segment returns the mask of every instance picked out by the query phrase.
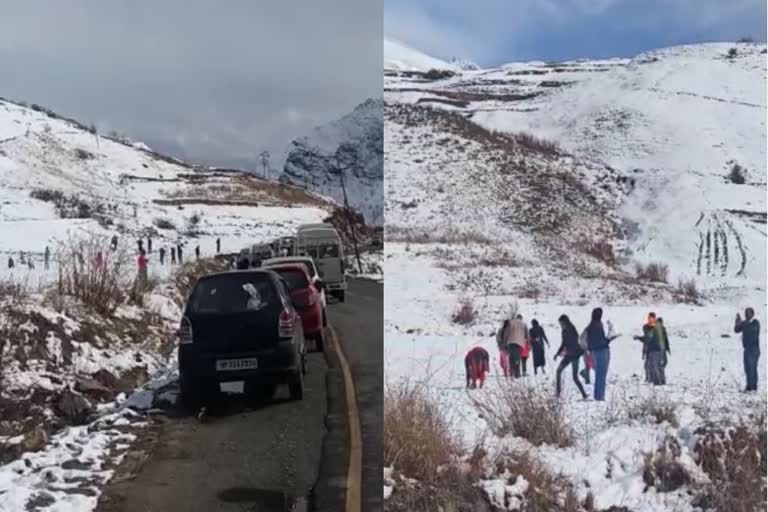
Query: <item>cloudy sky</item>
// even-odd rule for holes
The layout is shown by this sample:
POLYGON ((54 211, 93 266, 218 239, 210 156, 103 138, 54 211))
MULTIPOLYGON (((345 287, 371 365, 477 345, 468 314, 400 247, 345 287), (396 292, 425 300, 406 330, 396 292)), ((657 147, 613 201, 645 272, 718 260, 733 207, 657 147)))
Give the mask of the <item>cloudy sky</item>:
POLYGON ((245 165, 266 149, 277 155, 295 138, 317 125, 342 116, 368 97, 382 96, 382 0, 313 0, 257 2, 249 0, 114 0, 107 2, 85 0, 47 1, 3 0, 0 16, 0 97, 38 103, 87 123, 94 122, 101 131, 117 130, 177 156, 212 164, 245 165))
POLYGON ((766 41, 766 0, 480 0, 471 2, 463 0, 384 0, 385 34, 434 56, 444 58, 455 56, 472 59, 480 65, 491 66, 517 60, 552 60, 590 57, 631 56, 649 49, 692 42, 734 40, 750 35, 756 40, 766 41))

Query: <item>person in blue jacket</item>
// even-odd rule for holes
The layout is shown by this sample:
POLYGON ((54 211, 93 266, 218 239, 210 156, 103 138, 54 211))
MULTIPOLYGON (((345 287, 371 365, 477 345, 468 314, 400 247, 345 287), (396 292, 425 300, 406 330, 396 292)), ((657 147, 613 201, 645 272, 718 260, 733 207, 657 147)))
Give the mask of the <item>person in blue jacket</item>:
POLYGON ((603 312, 601 308, 595 308, 592 312, 592 318, 590 323, 586 329, 587 342, 588 350, 592 355, 594 359, 595 371, 594 394, 594 400, 602 402, 605 398, 605 392, 607 375, 610 358, 609 338, 606 336, 604 327, 602 321, 602 316, 603 312))

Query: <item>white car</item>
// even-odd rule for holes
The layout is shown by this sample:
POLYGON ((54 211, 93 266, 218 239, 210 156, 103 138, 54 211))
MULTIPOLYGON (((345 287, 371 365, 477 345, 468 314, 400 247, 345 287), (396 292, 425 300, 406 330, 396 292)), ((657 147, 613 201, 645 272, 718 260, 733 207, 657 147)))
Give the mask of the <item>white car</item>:
POLYGON ((285 256, 283 257, 278 257, 262 260, 261 265, 263 267, 287 263, 296 263, 303 264, 307 269, 313 284, 319 292, 323 313, 323 326, 327 325, 326 308, 326 297, 325 288, 320 277, 316 266, 313 259, 309 256, 285 256))

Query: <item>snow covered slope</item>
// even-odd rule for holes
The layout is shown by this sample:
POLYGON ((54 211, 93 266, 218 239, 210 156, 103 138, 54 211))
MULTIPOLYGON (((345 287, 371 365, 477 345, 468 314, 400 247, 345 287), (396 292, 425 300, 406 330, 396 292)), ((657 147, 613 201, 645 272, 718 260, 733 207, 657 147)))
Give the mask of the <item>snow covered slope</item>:
POLYGON ((0 258, 0 277, 11 273, 18 277, 21 269, 9 270, 6 264, 9 257, 19 260, 19 252, 30 253, 40 275, 44 249, 76 232, 115 234, 135 245, 135 237, 154 233, 154 247, 185 242, 194 246, 200 244, 203 257, 213 253, 215 239, 222 238, 222 251, 236 251, 249 244, 290 233, 298 224, 322 220, 334 206, 328 201, 289 186, 266 182, 253 177, 236 173, 198 172, 185 165, 136 147, 97 136, 68 121, 6 101, 0 101, 0 258), (190 237, 189 222, 195 213, 201 219, 190 237), (57 202, 64 205, 66 218, 58 211, 57 202))
POLYGON ((409 71, 420 71, 424 72, 434 69, 442 70, 446 69, 451 70, 457 67, 455 64, 451 64, 423 53, 395 40, 385 37, 384 42, 384 70, 409 71))
MULTIPOLYGON (((582 500, 591 492, 596 510, 695 512, 691 498, 707 483, 694 449, 708 421, 733 425, 741 419, 759 431, 765 408, 765 379, 761 378, 757 395, 745 394, 740 339, 733 332, 733 317, 746 306, 753 306, 761 323, 761 350, 766 350, 766 45, 724 43, 668 48, 629 59, 512 63, 499 68, 425 77, 415 73, 385 73, 385 215, 387 222, 385 253, 385 376, 392 387, 402 380, 427 386, 453 418, 459 418, 468 453, 480 442, 490 452, 510 445, 532 451, 552 473, 567 475, 582 500), (587 324, 593 307, 601 306, 622 336, 612 343, 606 402, 579 402, 568 370, 563 374, 565 423, 576 430, 573 447, 534 446, 521 436, 493 434, 474 402, 504 395, 511 387, 526 386, 548 395, 554 392, 553 371, 509 383, 501 376, 494 334, 515 303, 527 322, 536 317, 549 335, 548 362, 561 339, 557 318, 566 313, 580 331, 587 324), (654 387, 644 382, 640 345, 632 340, 650 310, 664 317, 672 342, 666 386, 654 387), (691 483, 673 491, 661 491, 644 483, 644 454, 655 451, 664 438, 680 445, 679 461, 691 475, 691 483), (484 390, 464 390, 464 354, 477 345, 491 353, 492 377, 484 390), (649 400, 669 404, 674 421, 655 421, 634 412, 649 400), (670 267, 667 283, 637 277, 635 265, 653 262, 670 267), (698 294, 680 284, 693 280, 698 294), (730 176, 736 164, 747 172, 730 176)), ((499 478, 502 496, 520 474, 499 478)), ((521 496, 507 496, 499 502, 520 504, 521 496)))
POLYGON ((339 166, 343 168, 344 185, 350 205, 363 214, 367 224, 382 224, 383 162, 383 139, 382 126, 383 104, 381 100, 369 99, 342 118, 316 128, 308 135, 295 140, 290 146, 281 181, 304 187, 331 198, 342 204, 344 199, 339 166), (336 158, 337 151, 342 145, 350 150, 341 159, 336 158))

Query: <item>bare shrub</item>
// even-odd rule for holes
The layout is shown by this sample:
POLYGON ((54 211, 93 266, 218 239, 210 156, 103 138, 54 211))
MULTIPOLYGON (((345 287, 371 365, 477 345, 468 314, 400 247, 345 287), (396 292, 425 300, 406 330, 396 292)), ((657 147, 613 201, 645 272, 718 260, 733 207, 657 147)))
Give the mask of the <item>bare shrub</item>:
POLYGON ((502 437, 508 435, 524 438, 534 445, 550 444, 562 447, 571 446, 574 441, 574 431, 567 421, 563 403, 549 390, 516 381, 510 387, 502 389, 487 388, 473 394, 470 398, 495 435, 502 437))
POLYGON ((732 183, 741 185, 746 183, 746 177, 747 171, 744 167, 737 163, 734 163, 731 168, 728 175, 727 174, 727 179, 732 183))
POLYGON ((177 293, 176 297, 176 301, 181 307, 185 304, 192 290, 192 288, 199 278, 212 273, 223 271, 226 267, 226 263, 224 259, 216 258, 211 259, 203 259, 187 262, 178 267, 173 276, 173 282, 177 293))
POLYGON ((657 282, 667 283, 669 276, 669 266, 662 263, 649 263, 645 265, 638 263, 635 268, 637 277, 641 279, 657 282))
POLYGON ((430 69, 425 73, 423 75, 424 78, 430 80, 437 80, 449 78, 453 77, 455 74, 453 71, 447 70, 430 69))
POLYGON ((698 290, 695 279, 687 279, 689 280, 680 279, 677 287, 675 291, 679 301, 687 303, 698 303, 701 298, 701 294, 698 290))
POLYGON ((651 417, 657 425, 666 421, 674 427, 678 427, 679 425, 675 410, 675 404, 669 400, 658 395, 653 394, 637 400, 628 401, 626 410, 628 419, 639 420, 651 417))
POLYGON ((733 59, 738 56, 738 49, 735 47, 733 47, 729 49, 726 55, 727 58, 732 59, 733 59))
POLYGON ((426 482, 434 481, 437 475, 439 466, 449 464, 455 455, 460 453, 460 443, 437 399, 425 385, 406 381, 385 387, 384 404, 384 428, 383 441, 384 465, 396 468, 409 477, 426 482))
POLYGON ((506 502, 516 498, 521 502, 520 508, 515 509, 523 512, 546 511, 555 510, 563 512, 579 512, 583 510, 579 502, 573 483, 561 474, 553 473, 532 451, 522 450, 517 450, 497 456, 493 463, 495 474, 510 474, 506 482, 513 487, 521 477, 528 483, 527 488, 522 496, 504 495, 504 503, 494 503, 504 509, 506 502))
POLYGON ((465 473, 456 467, 450 466, 435 474, 433 478, 427 481, 421 481, 410 479, 395 470, 392 480, 394 487, 392 495, 385 501, 385 511, 390 512, 399 512, 451 510, 456 511, 489 510, 486 497, 483 492, 476 484, 478 476, 472 473, 465 473))
POLYGON ((681 449, 676 438, 668 435, 660 444, 656 451, 652 453, 645 453, 644 460, 643 480, 648 487, 655 487, 658 492, 672 492, 688 484, 692 480, 686 469, 679 460, 681 449))
POLYGON ((514 134, 514 138, 517 143, 524 148, 534 152, 550 156, 557 156, 560 152, 560 148, 557 143, 534 135, 530 133, 521 132, 514 134))
POLYGON ((87 160, 94 159, 95 155, 92 153, 84 149, 80 148, 75 148, 74 153, 77 158, 81 160, 87 160))
POLYGON ((765 509, 766 483, 765 476, 768 469, 766 465, 766 418, 763 412, 748 421, 743 421, 734 426, 721 426, 709 424, 696 430, 695 434, 699 436, 694 449, 695 460, 709 477, 711 482, 697 499, 697 505, 705 509, 741 512, 765 509))
POLYGON ((583 251, 583 252, 610 266, 616 265, 616 256, 614 252, 613 246, 608 240, 590 240, 578 245, 583 251))
POLYGON ((91 235, 83 238, 72 238, 60 243, 57 252, 59 271, 57 291, 60 295, 76 297, 85 305, 101 314, 110 315, 126 300, 126 290, 130 288, 130 259, 124 250, 110 251, 109 239, 96 235, 91 235))
POLYGON ((160 229, 171 230, 175 229, 175 225, 170 219, 164 218, 155 218, 153 222, 156 227, 160 229))
POLYGON ((541 289, 536 282, 532 281, 528 281, 521 287, 517 291, 518 296, 522 298, 531 299, 537 302, 541 298, 543 293, 541 289))
POLYGON ((396 242, 401 242, 413 244, 432 244, 436 243, 447 244, 462 244, 466 245, 473 244, 489 245, 493 243, 491 239, 480 233, 474 232, 464 232, 454 228, 450 228, 445 230, 408 228, 393 226, 387 226, 385 234, 386 240, 396 242))
POLYGON ((465 298, 460 300, 458 309, 452 314, 452 322, 461 325, 468 325, 474 322, 479 313, 475 310, 473 302, 469 299, 465 298))

